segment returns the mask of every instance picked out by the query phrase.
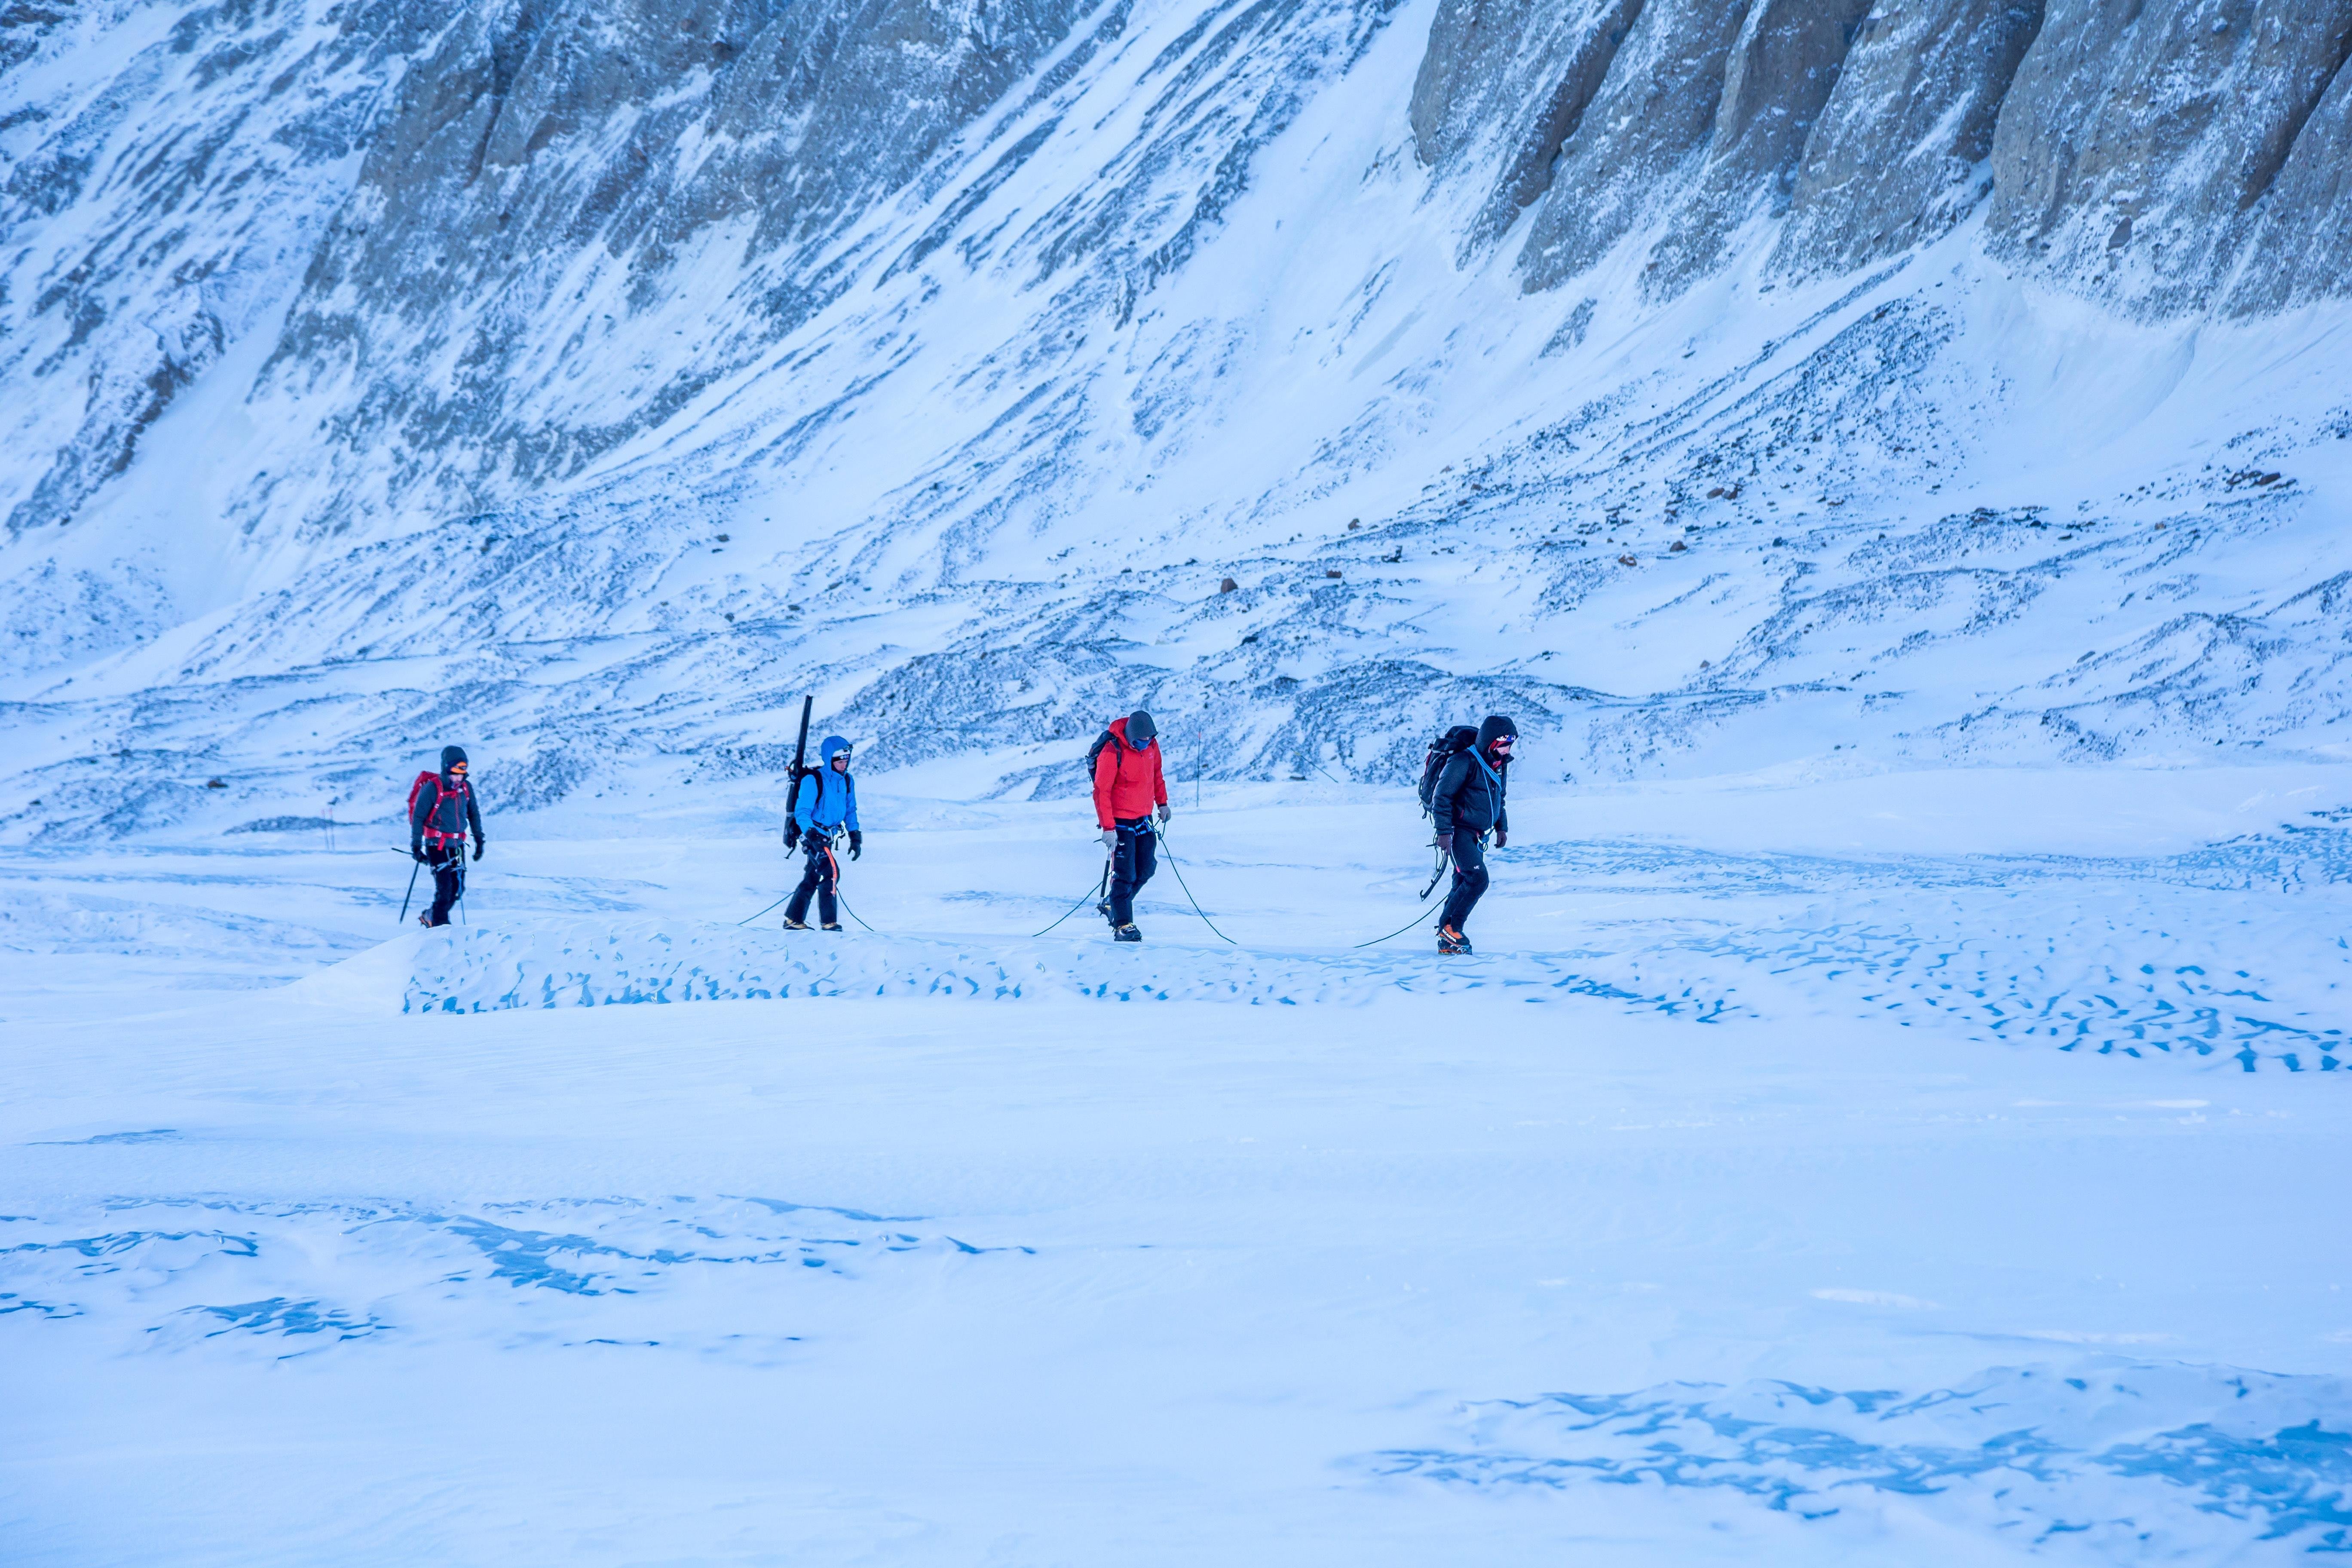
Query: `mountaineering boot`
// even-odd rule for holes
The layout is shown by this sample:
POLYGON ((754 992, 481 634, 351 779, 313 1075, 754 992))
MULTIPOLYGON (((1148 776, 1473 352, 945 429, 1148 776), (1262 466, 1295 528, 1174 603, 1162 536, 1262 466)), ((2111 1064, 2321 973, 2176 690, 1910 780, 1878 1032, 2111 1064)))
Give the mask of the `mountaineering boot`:
POLYGON ((1115 940, 1123 942, 1140 942, 1142 936, 1138 927, 1131 922, 1118 928, 1115 934, 1115 940))
POLYGON ((824 931, 832 932, 841 932, 844 928, 838 921, 824 923, 821 928, 824 931))
POLYGON ((786 917, 782 923, 782 929, 796 931, 805 931, 812 929, 803 921, 786 917))
POLYGON ((1463 933, 1450 926, 1441 924, 1438 931, 1438 952, 1442 955, 1469 955, 1473 951, 1470 943, 1463 933))
POLYGON ((1116 926, 1116 921, 1111 910, 1110 900, 1107 897, 1094 905, 1098 913, 1116 926))

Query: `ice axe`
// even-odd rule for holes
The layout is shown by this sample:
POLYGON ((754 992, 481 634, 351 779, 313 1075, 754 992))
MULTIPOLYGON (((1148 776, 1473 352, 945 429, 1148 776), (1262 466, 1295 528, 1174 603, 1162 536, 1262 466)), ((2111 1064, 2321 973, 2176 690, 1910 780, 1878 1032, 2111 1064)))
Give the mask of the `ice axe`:
MULTIPOLYGON (((399 918, 399 923, 404 925, 407 910, 413 899, 415 880, 422 864, 412 853, 410 857, 413 862, 411 879, 399 918)), ((394 853, 409 853, 400 850, 394 847, 394 853)))

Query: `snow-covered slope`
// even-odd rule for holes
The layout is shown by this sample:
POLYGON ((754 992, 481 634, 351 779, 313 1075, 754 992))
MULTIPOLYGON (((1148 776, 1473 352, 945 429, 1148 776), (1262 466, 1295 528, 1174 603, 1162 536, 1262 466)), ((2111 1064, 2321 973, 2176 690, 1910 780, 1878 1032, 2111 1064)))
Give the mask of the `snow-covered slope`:
POLYGON ((1490 707, 1516 713, 1551 778, 2309 752, 2347 739, 2344 503, 2352 453, 2341 158, 2352 6, 2287 7, 1596 5, 1563 17, 1506 5, 1277 3, 373 7, 130 5, 10 24, 1 370, 11 390, 0 580, 12 755, 0 836, 16 841, 387 811, 407 773, 445 737, 475 744, 501 810, 556 807, 593 779, 610 804, 775 773, 803 689, 885 768, 919 764, 935 793, 1056 792, 1103 714, 1150 702, 1187 773, 1395 779, 1431 725, 1490 707), (1959 28, 2000 46, 1948 59, 1932 46, 1959 28))

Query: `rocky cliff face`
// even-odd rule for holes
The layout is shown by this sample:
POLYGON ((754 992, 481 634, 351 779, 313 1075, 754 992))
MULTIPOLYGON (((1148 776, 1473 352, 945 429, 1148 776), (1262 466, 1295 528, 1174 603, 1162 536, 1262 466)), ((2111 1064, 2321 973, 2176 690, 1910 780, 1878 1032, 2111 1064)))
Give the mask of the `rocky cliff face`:
POLYGON ((2324 268, 2288 231, 2343 233, 2346 214, 2305 181, 2327 163, 2326 124, 2304 136, 2352 47, 2352 8, 2334 0, 2273 6, 2202 3, 1860 4, 1853 0, 1651 0, 1559 25, 1548 7, 1449 0, 1437 16, 1413 109, 1420 153, 1443 175, 1483 148, 1510 206, 1537 206, 1521 258, 1528 287, 1548 290, 1590 271, 1621 241, 1643 246, 1644 289, 1669 297, 1725 266, 1734 232, 1759 213, 1779 220, 1775 266, 1790 276, 1849 269, 1936 237, 1984 202, 1992 252, 2015 268, 2141 314, 2207 310, 2235 285, 2237 308, 2343 289, 2344 252, 2324 268), (2301 146, 2298 181, 2267 200, 2301 146))
POLYGON ((5 833, 113 832, 237 809, 244 779, 289 769, 310 789, 356 788, 456 714, 511 762, 510 801, 558 803, 607 757, 676 749, 724 777, 770 766, 784 694, 809 683, 903 761, 986 752, 975 778, 1058 789, 1060 747, 1136 700, 1186 716, 1206 775, 1394 771, 1423 725, 1477 704, 1512 704, 1578 773, 1748 765, 1865 746, 1878 761, 2318 743, 2346 723, 2336 505, 2352 237, 2352 0, 805 0, 378 5, 370 0, 119 1, 106 9, 13 11, 0 27, 0 372, 9 387, 0 599, 16 724, 37 734, 5 833))

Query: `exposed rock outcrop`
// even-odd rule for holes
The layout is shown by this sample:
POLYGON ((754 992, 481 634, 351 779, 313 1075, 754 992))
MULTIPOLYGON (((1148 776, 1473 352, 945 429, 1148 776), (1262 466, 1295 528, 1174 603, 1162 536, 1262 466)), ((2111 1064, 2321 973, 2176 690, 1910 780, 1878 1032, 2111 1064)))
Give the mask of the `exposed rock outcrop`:
POLYGON ((1726 62, 1723 89, 1704 166, 1689 196, 1678 204, 1667 232, 1654 252, 1643 281, 1652 298, 1671 297, 1723 265, 1736 233, 1756 213, 1784 211, 1798 165, 1815 121, 1840 78, 1843 61, 1872 0, 1753 0, 1726 62))
POLYGON ((1807 139, 1802 163, 1770 264, 1779 276, 1801 278, 1853 270, 1940 237, 1960 222, 1990 190, 1990 158, 1997 116, 2017 68, 2042 23, 2042 0, 1935 0, 1927 5, 1881 5, 1867 16, 1842 67, 1835 89, 1807 139))
POLYGON ((1598 0, 1568 8, 1534 0, 1444 0, 1433 26, 1409 108, 1417 155, 1442 183, 1475 165, 1472 176, 1488 187, 1460 247, 1466 257, 1499 237, 1549 188, 1560 147, 1577 130, 1641 10, 1644 0, 1598 0), (1498 139, 1503 152, 1499 171, 1491 168, 1489 139, 1498 139))
MULTIPOLYGON (((2249 0, 2053 0, 2045 24, 2020 67, 1996 127, 1989 233, 1996 254, 2068 286, 2141 311, 2201 309, 2234 265, 2248 237, 2279 237, 2279 227, 2249 222, 2249 213, 2270 188, 2352 44, 2352 0, 2296 0, 2258 5, 2249 0)), ((2287 293, 2315 280, 2294 279, 2287 293)))
MULTIPOLYGON (((261 385, 289 398, 336 384, 362 389, 342 423, 350 435, 396 430, 406 451, 382 482, 394 498, 426 473, 448 482, 447 453, 471 450, 479 478, 534 482, 562 475, 674 413, 836 293, 848 274, 819 255, 842 226, 892 193, 1064 39, 1084 0, 1038 0, 986 8, 950 0, 828 0, 792 6, 763 0, 508 0, 472 11, 422 68, 371 151, 354 198, 324 238, 261 385), (512 408, 520 395, 562 395, 593 364, 604 416, 518 422, 512 408), (720 333, 692 258, 726 268, 731 300, 751 293, 766 331, 720 333), (659 317, 698 340, 689 359, 648 355, 628 323, 659 317), (422 382, 405 373, 420 363, 447 367, 422 382)), ((490 503, 488 489, 442 497, 449 509, 490 503)), ((262 510, 267 481, 247 493, 250 510, 262 510)))
POLYGON ((107 11, 17 6, 0 21, 0 63, 8 90, 0 118, 0 378, 11 390, 0 416, 0 448, 44 460, 0 465, 0 504, 8 534, 69 521, 87 499, 131 463, 147 429, 238 338, 273 327, 321 229, 349 192, 349 161, 374 137, 392 83, 458 8, 451 0, 248 0, 233 4, 107 11))
POLYGON ((2352 63, 2339 66, 2314 112, 2300 125, 2284 165, 2248 214, 2252 228, 2230 297, 2231 309, 2244 314, 2261 313, 2352 292, 2352 63))
POLYGON ((1650 0, 1614 57, 1598 94, 1561 148, 1544 197, 1533 213, 1519 266, 1530 291, 1551 288, 1591 268, 1631 232, 1657 219, 1688 186, 1714 133, 1727 61, 1745 19, 1745 0, 1650 0))

